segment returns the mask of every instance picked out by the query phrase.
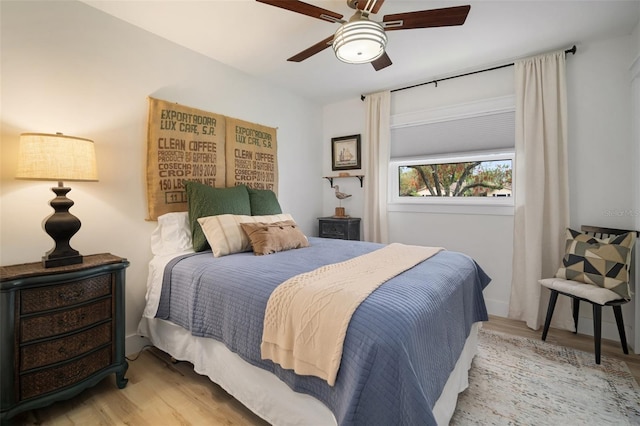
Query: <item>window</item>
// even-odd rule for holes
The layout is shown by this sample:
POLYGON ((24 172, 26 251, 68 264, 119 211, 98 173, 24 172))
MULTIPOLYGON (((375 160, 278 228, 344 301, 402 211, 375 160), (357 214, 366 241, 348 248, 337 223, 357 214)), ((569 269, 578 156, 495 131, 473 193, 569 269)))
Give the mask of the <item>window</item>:
POLYGON ((399 197, 463 197, 512 196, 512 160, 504 160, 470 161, 465 162, 418 164, 399 167, 399 197))
POLYGON ((406 159, 393 159, 390 163, 391 202, 402 203, 443 203, 505 205, 513 205, 513 177, 514 155, 513 151, 499 151, 440 156, 417 157, 406 159))

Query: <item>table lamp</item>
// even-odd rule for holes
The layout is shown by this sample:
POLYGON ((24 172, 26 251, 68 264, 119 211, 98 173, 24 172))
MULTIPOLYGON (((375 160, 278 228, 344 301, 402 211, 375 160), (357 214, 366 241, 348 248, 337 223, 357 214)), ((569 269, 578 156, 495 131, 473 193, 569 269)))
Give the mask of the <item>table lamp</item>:
POLYGON ((42 257, 44 268, 56 267, 82 263, 83 259, 79 252, 71 247, 69 242, 73 235, 77 233, 81 226, 81 221, 67 210, 75 203, 65 196, 72 189, 63 185, 63 181, 97 181, 97 171, 94 144, 91 140, 77 137, 67 136, 60 133, 54 134, 26 133, 20 135, 19 157, 16 178, 21 179, 58 181, 58 186, 51 189, 57 196, 49 202, 54 212, 44 220, 43 226, 48 235, 54 240, 55 246, 42 257))

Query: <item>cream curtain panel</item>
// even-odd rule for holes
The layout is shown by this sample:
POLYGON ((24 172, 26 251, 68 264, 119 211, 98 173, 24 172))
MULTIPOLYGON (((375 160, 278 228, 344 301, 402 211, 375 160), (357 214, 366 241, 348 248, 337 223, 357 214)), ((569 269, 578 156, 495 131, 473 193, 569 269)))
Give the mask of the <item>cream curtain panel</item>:
POLYGON ((365 102, 366 114, 366 120, 365 124, 363 169, 365 176, 364 211, 363 220, 364 240, 373 242, 388 243, 387 195, 390 136, 390 91, 385 91, 366 96, 365 102))
MULTIPOLYGON (((569 199, 567 157, 567 111, 565 53, 561 51, 515 62, 516 108, 516 140, 515 204, 513 270, 509 312, 508 317, 524 321, 531 329, 538 329, 543 322, 548 301, 548 291, 541 288, 537 280, 554 276, 564 253, 564 230, 569 224, 569 199)), ((574 330, 569 298, 559 298, 551 326, 574 330)))

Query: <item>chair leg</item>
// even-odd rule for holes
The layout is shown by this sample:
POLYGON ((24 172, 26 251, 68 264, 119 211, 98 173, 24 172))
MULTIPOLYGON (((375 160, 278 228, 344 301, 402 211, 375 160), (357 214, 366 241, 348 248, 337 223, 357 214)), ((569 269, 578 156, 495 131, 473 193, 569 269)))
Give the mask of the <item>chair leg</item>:
POLYGON ((593 306, 593 316, 594 336, 595 354, 595 358, 596 364, 600 364, 601 358, 601 324, 602 306, 594 303, 593 306))
POLYGON ((547 336, 548 331, 552 317, 555 307, 559 293, 555 290, 551 290, 551 293, 549 301, 547 313, 546 317, 542 336, 542 340, 545 341, 547 336))
POLYGON ((629 354, 628 349, 622 313, 621 306, 612 306, 614 313, 619 333, 621 343, 624 354, 629 354))
POLYGON ((574 323, 575 329, 574 334, 577 334, 578 330, 578 320, 579 316, 580 300, 576 298, 572 298, 573 306, 572 304, 573 310, 572 308, 574 323))

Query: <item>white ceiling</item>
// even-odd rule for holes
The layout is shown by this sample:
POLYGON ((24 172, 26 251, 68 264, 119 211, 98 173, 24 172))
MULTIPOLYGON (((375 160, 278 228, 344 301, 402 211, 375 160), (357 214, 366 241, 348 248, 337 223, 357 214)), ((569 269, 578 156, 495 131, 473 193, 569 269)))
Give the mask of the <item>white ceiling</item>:
MULTIPOLYGON (((370 64, 352 65, 339 62, 330 47, 299 64, 285 60, 337 31, 338 25, 250 0, 176 0, 166 1, 148 0, 136 1, 82 0, 87 4, 125 21, 256 77, 290 90, 321 105, 381 90, 394 88, 505 63, 535 54, 577 45, 579 55, 581 43, 630 34, 640 18, 640 0, 614 1, 539 1, 510 0, 506 1, 473 0, 469 1, 386 0, 379 13, 369 17, 379 21, 387 14, 470 4, 471 9, 464 26, 390 31, 387 52, 393 62, 392 66, 376 72, 370 64)), ((324 0, 307 0, 311 4, 343 14, 347 20, 353 12, 344 1, 324 0)))

